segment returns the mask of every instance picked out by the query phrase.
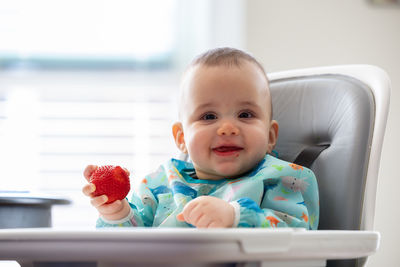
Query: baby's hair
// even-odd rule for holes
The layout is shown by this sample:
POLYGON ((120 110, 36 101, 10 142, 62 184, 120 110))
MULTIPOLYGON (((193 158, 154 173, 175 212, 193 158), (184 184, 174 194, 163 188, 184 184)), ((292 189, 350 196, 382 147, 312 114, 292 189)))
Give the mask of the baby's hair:
MULTIPOLYGON (((227 47, 222 47, 209 50, 195 57, 188 67, 187 70, 198 65, 207 66, 205 67, 224 66, 230 67, 232 66, 236 67, 240 67, 243 62, 249 62, 254 64, 260 69, 266 80, 268 88, 267 89, 269 92, 269 81, 267 75, 263 66, 251 55, 241 50, 233 48, 227 47)), ((270 119, 272 119, 272 101, 270 96, 270 119)))
POLYGON ((251 55, 241 50, 233 48, 227 47, 223 47, 221 48, 217 48, 209 50, 199 55, 193 60, 189 66, 189 68, 197 65, 210 66, 219 66, 223 65, 230 66, 235 66, 239 67, 245 61, 255 64, 262 72, 268 83, 268 79, 264 67, 251 55))

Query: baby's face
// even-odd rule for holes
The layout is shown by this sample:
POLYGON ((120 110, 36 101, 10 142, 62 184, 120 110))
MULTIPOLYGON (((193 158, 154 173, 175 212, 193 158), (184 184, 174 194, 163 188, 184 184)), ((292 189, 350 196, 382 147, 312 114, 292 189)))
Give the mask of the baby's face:
POLYGON ((232 178, 240 175, 252 169, 275 145, 278 129, 277 123, 270 120, 270 96, 267 82, 261 71, 254 64, 246 62, 239 67, 233 66, 217 66, 213 67, 201 66, 195 66, 188 72, 182 84, 183 93, 182 97, 181 122, 178 126, 182 129, 183 134, 182 138, 176 138, 178 147, 183 151, 187 151, 194 165, 198 178, 216 180, 224 178, 232 178))

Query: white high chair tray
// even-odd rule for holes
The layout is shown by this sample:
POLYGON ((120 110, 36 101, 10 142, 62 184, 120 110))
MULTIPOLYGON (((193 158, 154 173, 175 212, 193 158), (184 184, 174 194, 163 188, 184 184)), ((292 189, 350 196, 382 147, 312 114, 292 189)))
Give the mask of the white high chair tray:
POLYGON ((288 266, 304 266, 304 262, 311 266, 325 266, 325 259, 342 259, 357 258, 371 255, 377 250, 379 243, 379 233, 368 231, 307 231, 303 229, 190 229, 174 228, 143 228, 117 229, 113 228, 103 229, 65 229, 37 228, 35 229, 6 229, 0 230, 0 260, 37 261, 87 261, 108 262, 111 266, 116 263, 162 263, 227 262, 268 261, 274 266, 279 262, 289 263, 288 266))

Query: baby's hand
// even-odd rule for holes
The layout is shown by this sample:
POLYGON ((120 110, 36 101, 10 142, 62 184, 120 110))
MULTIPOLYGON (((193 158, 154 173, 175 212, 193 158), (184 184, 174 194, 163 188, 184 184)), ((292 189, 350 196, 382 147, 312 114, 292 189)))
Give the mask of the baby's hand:
POLYGON ((221 199, 215 197, 209 196, 202 196, 193 200, 186 204, 182 212, 177 215, 177 219, 181 221, 185 221, 199 228, 221 228, 232 227, 234 222, 235 214, 234 207, 227 202, 221 199))
MULTIPOLYGON (((125 199, 121 200, 117 200, 109 204, 104 204, 108 201, 108 197, 105 195, 98 196, 94 196, 93 193, 96 189, 96 186, 92 183, 88 183, 90 184, 85 185, 82 190, 85 195, 91 198, 91 204, 97 209, 101 216, 108 220, 119 220, 124 218, 128 215, 130 211, 130 207, 128 201, 125 199)), ((94 165, 88 165, 85 169, 83 174, 87 181, 89 182, 90 178, 93 173, 98 167, 94 165)), ((125 170, 129 176, 129 171, 125 169, 125 170)))

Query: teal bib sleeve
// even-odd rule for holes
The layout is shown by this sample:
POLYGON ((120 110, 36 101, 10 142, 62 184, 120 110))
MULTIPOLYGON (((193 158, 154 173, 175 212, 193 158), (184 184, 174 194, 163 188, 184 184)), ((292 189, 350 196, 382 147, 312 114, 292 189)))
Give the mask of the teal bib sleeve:
POLYGON ((316 189, 316 180, 314 175, 310 170, 300 166, 292 164, 285 167, 296 168, 296 170, 283 170, 282 165, 275 165, 280 172, 289 172, 289 176, 282 176, 277 179, 268 179, 264 180, 264 192, 260 206, 250 198, 241 198, 236 201, 240 206, 240 217, 238 227, 300 227, 313 230, 317 229, 318 221, 319 217, 318 196, 316 189), (313 189, 307 189, 313 187, 313 189))

